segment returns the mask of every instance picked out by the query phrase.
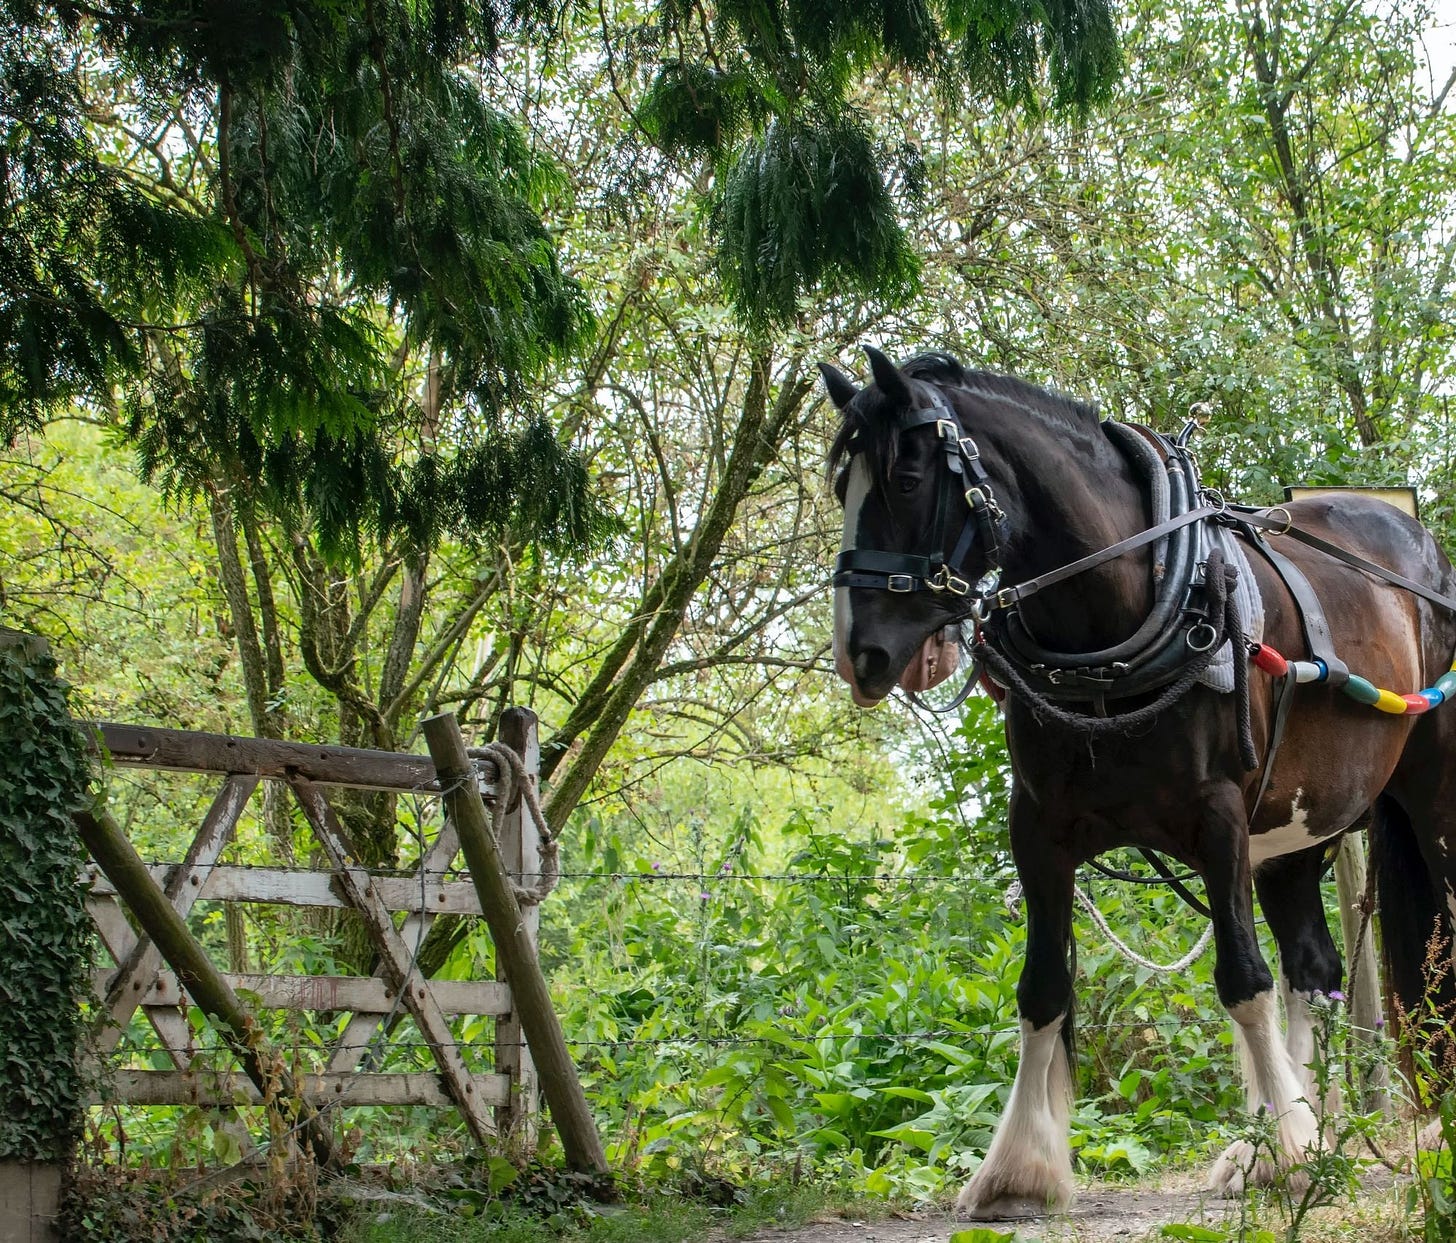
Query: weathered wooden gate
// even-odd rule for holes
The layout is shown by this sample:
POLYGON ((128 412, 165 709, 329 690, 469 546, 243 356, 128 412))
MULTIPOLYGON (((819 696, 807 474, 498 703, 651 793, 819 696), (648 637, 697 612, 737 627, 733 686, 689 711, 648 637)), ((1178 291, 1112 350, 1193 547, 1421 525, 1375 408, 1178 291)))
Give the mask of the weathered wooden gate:
MULTIPOLYGON (((503 981, 427 980, 416 963, 418 949, 433 922, 445 914, 481 915, 481 901, 471 877, 452 870, 461 847, 459 828, 449 814, 409 875, 378 876, 363 868, 327 794, 338 786, 439 797, 435 763, 422 756, 109 724, 97 726, 99 740, 118 769, 170 770, 221 776, 220 787, 182 862, 141 867, 128 843, 93 819, 83 831, 95 857, 88 908, 115 966, 97 972, 96 989, 110 1020, 99 1041, 103 1055, 115 1049, 138 1008, 145 1015, 173 1064, 172 1069, 121 1068, 105 1076, 117 1101, 134 1104, 193 1104, 223 1108, 261 1101, 273 1088, 256 1073, 246 1041, 234 1045, 247 1072, 219 1070, 213 1057, 201 1057, 186 1009, 189 994, 214 997, 213 1009, 239 1006, 233 1029, 256 1030, 238 993, 258 1008, 350 1013, 337 1040, 313 1067, 289 1071, 284 1085, 314 1120, 320 1111, 358 1105, 454 1106, 476 1140, 530 1142, 536 1126, 538 1092, 535 1070, 510 987, 503 981), (213 969, 184 921, 198 902, 350 908, 366 928, 379 965, 372 976, 236 974, 213 969), (290 789, 329 867, 317 870, 247 866, 222 861, 250 799, 265 780, 290 789), (407 1013, 435 1062, 430 1072, 381 1072, 371 1068, 393 1022, 407 1013), (459 1015, 492 1016, 495 1030, 491 1070, 471 1071, 449 1021, 459 1015), (143 927, 180 929, 191 944, 161 944, 132 925, 127 907, 143 927)), ((541 868, 538 828, 520 797, 497 818, 501 862, 518 885, 531 888, 541 868)), ((538 757, 534 715, 513 709, 502 723, 501 741, 522 757, 526 779, 534 784, 538 757)), ((476 779, 488 803, 510 782, 498 755, 474 753, 476 779)), ((535 954, 537 907, 520 907, 521 931, 535 954)))

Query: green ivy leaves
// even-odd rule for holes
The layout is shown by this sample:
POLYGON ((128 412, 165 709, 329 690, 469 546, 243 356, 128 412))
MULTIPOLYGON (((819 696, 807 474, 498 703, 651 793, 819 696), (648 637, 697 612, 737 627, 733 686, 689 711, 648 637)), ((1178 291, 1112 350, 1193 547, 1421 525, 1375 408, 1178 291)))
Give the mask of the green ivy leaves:
POLYGON ((84 1090, 77 1061, 83 1025, 80 998, 87 989, 92 946, 79 877, 84 854, 70 817, 86 796, 87 768, 84 746, 69 716, 64 685, 56 679, 52 660, 8 640, 14 632, 0 631, 0 944, 5 950, 0 977, 0 1160, 51 1161, 65 1158, 79 1129, 84 1090))

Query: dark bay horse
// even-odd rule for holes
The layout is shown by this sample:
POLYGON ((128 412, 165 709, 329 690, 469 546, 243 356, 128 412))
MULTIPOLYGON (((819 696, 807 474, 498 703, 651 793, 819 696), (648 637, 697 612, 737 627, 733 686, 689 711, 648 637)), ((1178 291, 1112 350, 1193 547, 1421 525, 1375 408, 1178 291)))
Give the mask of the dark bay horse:
MULTIPOLYGON (((859 705, 874 705, 898 685, 916 692, 947 678, 959 656, 947 626, 977 627, 989 667, 1011 683, 1004 714, 1013 774, 1009 832, 1028 917, 1026 957, 1018 988, 1022 1056, 989 1153, 960 1196, 961 1211, 984 1217, 1064 1205, 1073 1191, 1069 1149, 1072 907, 1075 869, 1113 847, 1144 847, 1179 860, 1203 878, 1213 922, 1218 996, 1232 1017, 1251 1108, 1277 1116, 1283 1166, 1299 1162, 1321 1141, 1308 1066, 1313 1050, 1311 997, 1339 989, 1342 969, 1318 894, 1325 846, 1371 810, 1386 953, 1398 999, 1414 1013, 1422 997, 1421 962, 1433 931, 1449 936, 1455 904, 1456 705, 1424 711, 1442 696, 1380 712, 1349 697, 1360 684, 1416 692, 1448 673, 1456 647, 1456 616, 1425 596, 1452 595, 1456 580, 1448 560, 1418 522, 1379 500, 1313 498, 1252 516, 1266 528, 1296 528, 1410 580, 1425 597, 1293 539, 1235 537, 1261 603, 1263 645, 1304 661, 1324 681, 1298 687, 1256 671, 1241 684, 1247 713, 1241 727, 1238 695, 1183 681, 1191 660, 1231 646, 1240 677, 1259 645, 1240 633, 1206 577, 1227 558, 1212 551, 1229 511, 1190 479, 1191 457, 1167 438, 1153 438, 1155 470, 1129 429, 1101 422, 1091 406, 1008 377, 964 369, 948 355, 924 355, 900 367, 869 349, 873 381, 861 389, 834 367, 822 367, 828 392, 844 418, 830 458, 845 522, 835 581, 835 660, 859 705), (1279 948, 1286 1030, 1282 1038, 1272 976, 1255 937, 1253 889, 1279 948), (1139 546, 1132 538, 1181 511, 1183 525, 1139 546), (1342 695, 1340 658, 1356 676, 1342 695)), ((1209 1185, 1227 1195, 1272 1179, 1276 1170, 1239 1141, 1215 1162, 1209 1185)))

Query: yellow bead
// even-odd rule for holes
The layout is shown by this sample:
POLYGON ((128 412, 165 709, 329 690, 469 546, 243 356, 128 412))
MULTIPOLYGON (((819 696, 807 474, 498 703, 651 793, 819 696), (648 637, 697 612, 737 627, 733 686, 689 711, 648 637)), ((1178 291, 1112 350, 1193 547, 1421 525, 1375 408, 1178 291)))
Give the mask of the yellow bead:
POLYGON ((1378 710, 1392 714, 1404 714, 1407 710, 1408 706, 1402 697, 1388 690, 1380 689, 1378 698, 1372 706, 1378 710))

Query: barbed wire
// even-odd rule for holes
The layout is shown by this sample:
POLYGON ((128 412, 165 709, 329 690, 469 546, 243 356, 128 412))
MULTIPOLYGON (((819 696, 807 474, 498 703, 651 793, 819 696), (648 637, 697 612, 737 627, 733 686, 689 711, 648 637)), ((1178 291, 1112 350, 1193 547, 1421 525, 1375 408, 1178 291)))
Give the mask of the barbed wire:
MULTIPOLYGON (((786 1048, 793 1045, 813 1045, 827 1040, 839 1044, 855 1041, 881 1043, 966 1040, 1019 1035, 1019 1022, 1009 1020, 1006 1024, 914 1030, 903 1032, 886 1031, 786 1033, 775 1036, 709 1036, 689 1035, 579 1039, 566 1038, 564 1043, 573 1048, 759 1047, 786 1048)), ((1189 1016, 1171 1013, 1157 1018, 1076 1023, 1078 1032, 1148 1030, 1169 1035, 1188 1030, 1204 1031, 1211 1028, 1228 1033, 1231 1020, 1205 1016, 1189 1016)), ((269 1047, 275 1053, 327 1055, 331 1050, 306 1039, 290 1044, 272 1040, 269 1047)), ((386 1049, 391 1052, 434 1051, 434 1046, 427 1041, 390 1039, 386 1049)), ((188 1047, 191 1056, 216 1055, 232 1057, 232 1050, 223 1043, 201 1043, 188 1047)), ((124 1050, 124 1055, 134 1057, 166 1055, 167 1051, 159 1047, 124 1050)), ((230 1070, 210 1067, 170 1068, 179 1073, 235 1073, 230 1070)), ((529 1049, 525 1040, 490 1045, 491 1049, 529 1049)), ((464 1050, 476 1047, 471 1041, 456 1041, 456 1048, 464 1050)), ((126 1070, 151 1069, 146 1067, 121 1067, 126 1070)), ((361 1076, 377 1072, 357 1071, 361 1076)))
MULTIPOLYGON (((823 869, 816 871, 746 872, 719 869, 704 872, 657 869, 560 871, 559 879, 577 882, 606 881, 615 883, 676 881, 697 883, 720 882, 748 883, 755 882, 802 884, 829 883, 840 885, 851 883, 917 886, 949 886, 964 888, 980 883, 992 884, 1011 883, 1014 875, 1009 871, 987 879, 929 873, 901 873, 881 871, 855 871, 823 869)), ((372 879, 395 880, 416 880, 434 878, 465 881, 469 872, 455 867, 428 869, 360 867, 372 879)), ((226 869, 286 874, 331 876, 334 870, 327 868, 253 862, 217 862, 202 870, 226 869)), ((183 866, 179 861, 153 861, 148 867, 163 869, 183 866)))

